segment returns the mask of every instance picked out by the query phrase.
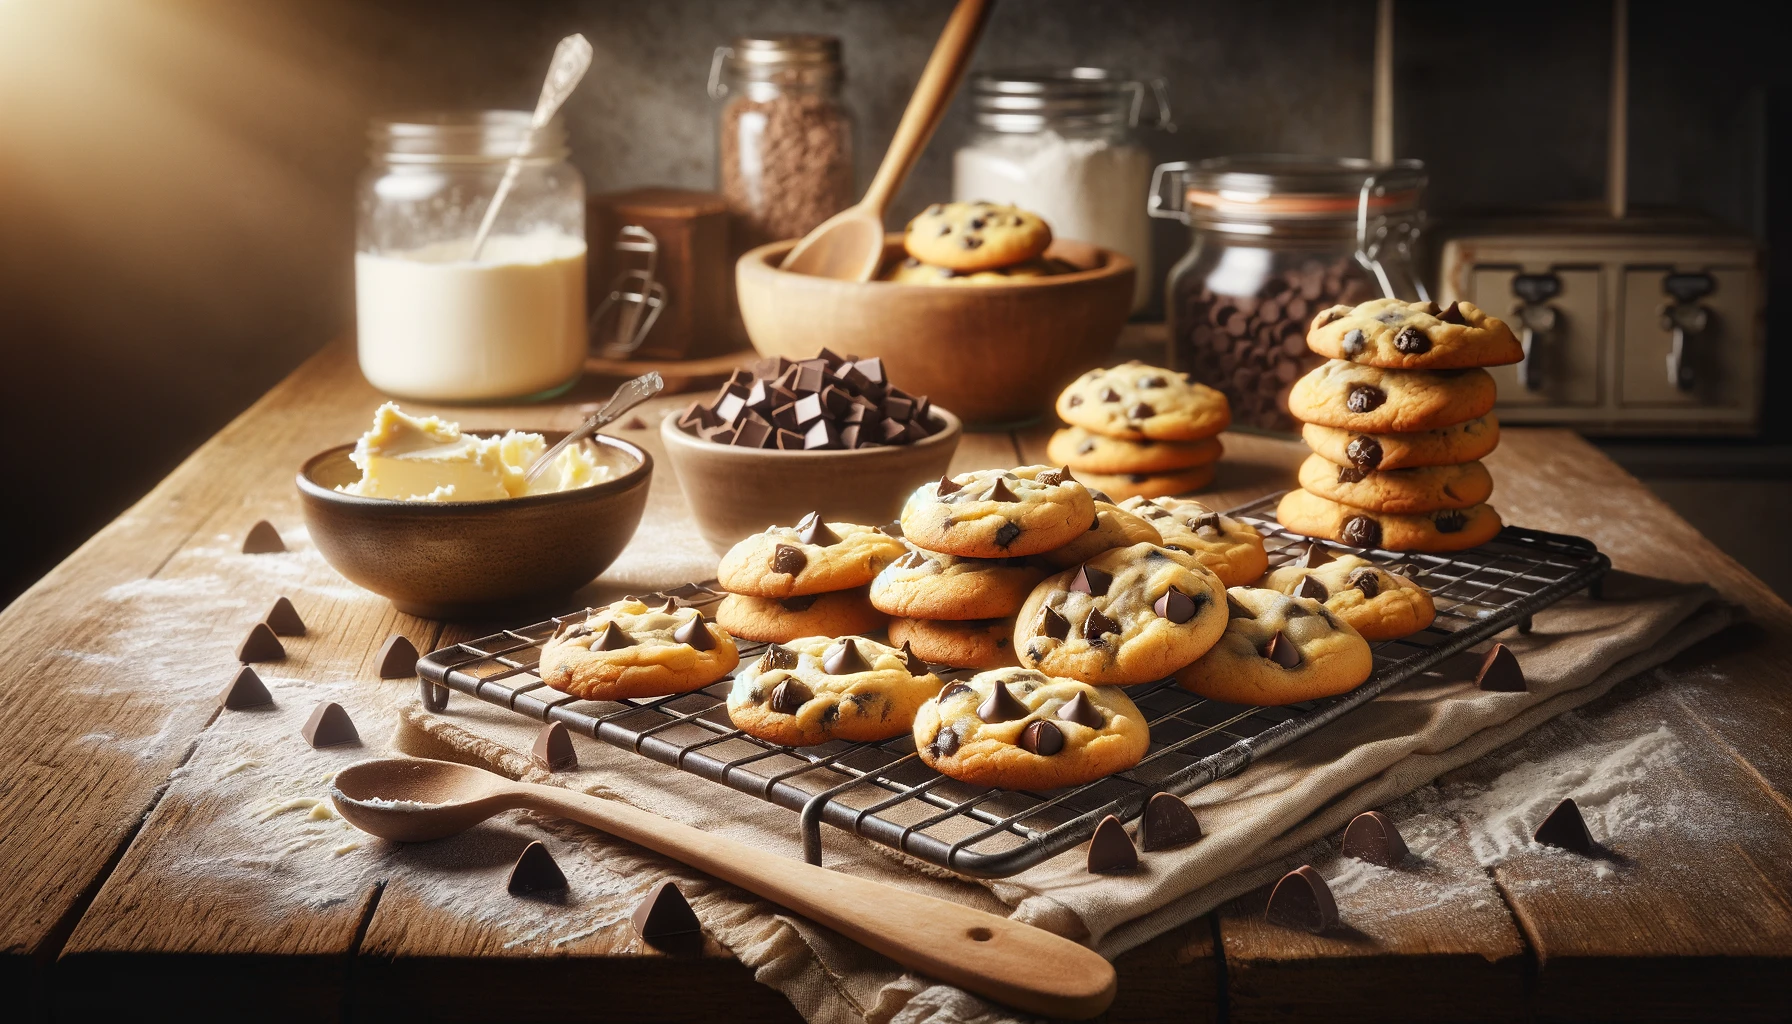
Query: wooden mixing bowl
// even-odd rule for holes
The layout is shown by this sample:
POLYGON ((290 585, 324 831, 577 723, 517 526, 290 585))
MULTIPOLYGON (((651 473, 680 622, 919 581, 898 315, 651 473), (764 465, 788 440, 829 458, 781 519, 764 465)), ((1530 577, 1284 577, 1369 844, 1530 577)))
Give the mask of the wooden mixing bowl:
MULTIPOLYGON (((1130 313, 1136 270, 1131 260, 1116 252, 1076 241, 1056 240, 1046 253, 1083 269, 1072 273, 987 285, 934 285, 885 282, 849 282, 785 272, 776 268, 795 241, 776 242, 750 250, 736 264, 739 303, 752 345, 763 355, 800 359, 813 357, 820 348, 882 359, 889 381, 911 394, 924 394, 957 413, 969 426, 998 427, 1030 421, 1050 407, 1060 389, 1080 373, 1104 362, 1130 313)), ((886 259, 901 259, 901 234, 886 239, 886 259)))

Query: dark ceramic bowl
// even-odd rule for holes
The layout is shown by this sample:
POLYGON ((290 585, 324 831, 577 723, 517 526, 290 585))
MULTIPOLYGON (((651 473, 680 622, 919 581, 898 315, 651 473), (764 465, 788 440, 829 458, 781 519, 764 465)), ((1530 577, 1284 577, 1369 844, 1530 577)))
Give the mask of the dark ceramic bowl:
MULTIPOLYGON (((412 502, 345 495, 333 488, 359 479, 359 470, 348 457, 355 445, 344 444, 314 455, 295 478, 310 536, 326 560, 349 581, 390 599, 400 611, 432 618, 481 617, 514 609, 544 607, 589 583, 612 563, 636 532, 646 502, 653 463, 647 452, 625 441, 602 435, 594 439, 626 467, 616 479, 563 492, 502 500, 467 502, 412 502)), ((551 443, 565 434, 544 433, 551 443)))

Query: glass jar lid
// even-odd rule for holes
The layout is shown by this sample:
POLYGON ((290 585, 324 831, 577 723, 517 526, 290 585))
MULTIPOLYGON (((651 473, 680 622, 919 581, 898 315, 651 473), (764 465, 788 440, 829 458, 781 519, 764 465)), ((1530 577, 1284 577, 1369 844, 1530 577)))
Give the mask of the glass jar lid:
POLYGON ((716 99, 726 95, 732 83, 742 83, 750 88, 756 85, 785 85, 838 87, 843 77, 840 38, 828 35, 792 33, 737 37, 730 45, 717 48, 713 56, 709 82, 709 94, 716 99))
POLYGON ((1161 78, 1144 80, 1121 70, 1087 67, 1057 68, 1040 67, 997 70, 974 74, 971 85, 972 116, 976 126, 997 132, 1030 133, 1048 130, 1135 126, 1139 123, 1147 87, 1154 93, 1156 105, 1156 127, 1173 132, 1165 85, 1161 78))
POLYGON ((1152 214, 1187 220, 1190 215, 1231 220, 1260 221, 1283 220, 1353 220, 1361 215, 1392 216, 1418 210, 1427 178, 1421 161, 1409 159, 1383 164, 1364 159, 1264 154, 1215 158, 1192 163, 1159 165, 1151 199, 1152 214))
POLYGON ((519 147, 528 139, 528 147, 521 155, 529 161, 560 161, 568 156, 567 131, 563 120, 557 115, 528 138, 532 113, 513 110, 482 110, 454 112, 429 112, 372 119, 368 128, 369 157, 389 163, 485 163, 508 160, 518 155, 519 147))

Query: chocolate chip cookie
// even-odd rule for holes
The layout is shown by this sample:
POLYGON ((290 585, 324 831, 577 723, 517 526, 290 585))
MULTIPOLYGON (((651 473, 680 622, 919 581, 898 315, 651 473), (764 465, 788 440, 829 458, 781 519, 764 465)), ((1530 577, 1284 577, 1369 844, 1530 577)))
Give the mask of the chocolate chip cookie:
POLYGON ((716 622, 734 636, 752 640, 780 643, 817 635, 837 636, 870 632, 885 625, 889 616, 873 607, 865 586, 845 590, 777 599, 731 594, 724 598, 716 609, 716 622))
POLYGON ((1096 519, 1089 529, 1068 544, 1037 557, 1058 571, 1077 565, 1106 550, 1140 543, 1159 544, 1163 540, 1157 529, 1144 519, 1109 502, 1096 500, 1096 519))
POLYGON ((1151 497, 1178 495, 1198 491, 1212 484, 1216 474, 1217 462, 1181 470, 1155 474, 1109 475, 1083 472, 1080 478, 1092 489, 1106 494, 1118 501, 1140 496, 1151 497))
POLYGON ((1428 627, 1435 620, 1435 606, 1428 592, 1406 577, 1392 573, 1356 555, 1346 554, 1315 567, 1286 566, 1270 573, 1264 582, 1264 587, 1286 594, 1316 599, 1370 642, 1397 639, 1428 627))
POLYGON ((1432 431, 1370 435, 1313 423, 1303 425, 1302 438, 1310 448, 1334 464, 1372 471, 1380 469, 1390 470, 1455 464, 1483 458, 1498 446, 1500 425, 1493 413, 1458 424, 1432 431))
POLYGON ((1150 746, 1147 719, 1119 688, 1095 686, 1026 669, 996 669, 947 685, 916 714, 913 735, 921 759, 939 773, 975 785, 1025 790, 1045 790, 1085 783, 1135 766, 1150 746))
POLYGON ((917 709, 940 690, 941 682, 914 654, 855 635, 838 639, 818 635, 771 647, 756 661, 736 675, 726 704, 732 724, 758 739, 791 746, 808 746, 833 740, 874 741, 899 735, 911 729, 917 709))
POLYGON ((1372 434, 1436 430, 1486 415, 1494 405, 1497 390, 1493 378, 1483 369, 1429 371, 1390 370, 1331 359, 1295 382, 1288 401, 1291 414, 1301 421, 1372 434))
POLYGON ((1093 500, 1087 489, 1066 470, 1045 466, 1028 466, 1009 470, 989 469, 949 476, 916 489, 906 504, 900 520, 905 537, 917 547, 972 558, 999 558, 1037 554, 1071 542, 1094 522, 1093 500))
POLYGON ((1282 496, 1276 515, 1282 526, 1296 533, 1338 541, 1354 547, 1401 551, 1445 552, 1472 548, 1493 539, 1501 530, 1501 520, 1492 507, 1484 504, 1458 510, 1445 510, 1422 514, 1399 514, 1375 512, 1347 506, 1297 488, 1282 496))
POLYGON ((1143 543, 1102 552, 1075 568, 1046 579, 1033 592, 1016 618, 1015 645, 1022 664, 1050 674, 1100 685, 1131 685, 1161 679, 1204 653, 1224 630, 1224 585, 1192 556, 1143 543))
POLYGON ((1494 481, 1484 465, 1478 461, 1449 465, 1390 470, 1367 471, 1351 466, 1338 466, 1316 453, 1305 459, 1298 473, 1301 486, 1307 491, 1339 503, 1373 511, 1406 514, 1465 508, 1483 503, 1491 496, 1494 481))
POLYGON ((812 512, 794 527, 774 526, 740 541, 723 557, 716 573, 721 586, 729 592, 764 598, 783 598, 842 590, 867 585, 883 567, 907 551, 902 541, 876 528, 846 523, 824 523, 812 512))
POLYGON ((921 262, 961 272, 989 271, 1041 257, 1053 238, 1049 227, 1041 217, 1017 207, 980 202, 955 202, 931 205, 909 223, 904 243, 907 254, 921 262))
POLYGON ((1288 704, 1348 692, 1368 679, 1374 664, 1367 640, 1314 599, 1291 597, 1268 589, 1234 588, 1228 591, 1229 618, 1223 636, 1205 656, 1176 673, 1178 685, 1208 699, 1247 706, 1288 704))
POLYGON ((1091 370, 1080 377, 1060 394, 1055 407, 1063 421, 1104 436, 1128 440, 1195 441, 1220 433, 1230 423, 1230 408, 1225 395, 1175 371, 1131 361, 1112 368, 1091 370))
POLYGON ((1123 501, 1121 507, 1151 522, 1162 536, 1164 547, 1190 555, 1215 574, 1225 587, 1254 584, 1269 566, 1261 534, 1247 522, 1218 514, 1199 501, 1166 497, 1154 498, 1139 497, 1123 501))
POLYGON ((947 665, 955 668, 982 669, 1019 666, 1013 645, 1014 616, 1002 618, 960 621, 895 618, 890 620, 888 631, 891 643, 898 645, 909 644, 914 653, 931 663, 947 665))
POLYGON ((881 571, 870 587, 870 604, 884 613, 900 617, 948 620, 990 619, 1011 616, 1020 608, 1035 585, 1046 575, 1045 569, 1024 558, 976 559, 912 549, 881 571))
POLYGON ((639 600, 625 599, 591 611, 583 622, 566 622, 544 646, 537 671, 547 685, 585 699, 602 700, 659 696, 696 690, 722 679, 740 663, 735 642, 725 630, 707 622, 695 608, 678 608, 674 600, 651 607, 639 600))
POLYGON ((1517 363, 1523 358, 1522 346, 1506 324, 1469 302, 1457 301, 1440 308, 1436 302, 1412 302, 1380 297, 1352 307, 1339 305, 1323 310, 1314 317, 1307 339, 1310 349, 1330 358, 1390 369, 1455 369, 1517 363))
POLYGON ((1079 425, 1055 431, 1047 446, 1047 457, 1054 463, 1067 466, 1074 471, 1113 475, 1172 473, 1217 462, 1223 454, 1223 445, 1217 436, 1186 442, 1141 440, 1133 441, 1104 436, 1079 425))

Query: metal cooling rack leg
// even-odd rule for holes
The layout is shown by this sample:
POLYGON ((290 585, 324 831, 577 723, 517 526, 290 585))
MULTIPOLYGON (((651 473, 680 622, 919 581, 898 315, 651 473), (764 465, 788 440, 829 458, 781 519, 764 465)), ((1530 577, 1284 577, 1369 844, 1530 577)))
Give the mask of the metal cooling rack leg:
POLYGON ((444 710, 448 702, 450 691, 448 687, 434 683, 427 679, 420 679, 420 693, 422 701, 428 710, 438 712, 444 710))
POLYGON ((813 797, 805 803, 800 816, 804 856, 808 863, 817 866, 822 866, 821 816, 823 808, 831 798, 831 790, 813 797))
POLYGON ((1527 614, 1520 619, 1517 627, 1519 634, 1531 634, 1533 626, 1533 619, 1532 615, 1527 614))

